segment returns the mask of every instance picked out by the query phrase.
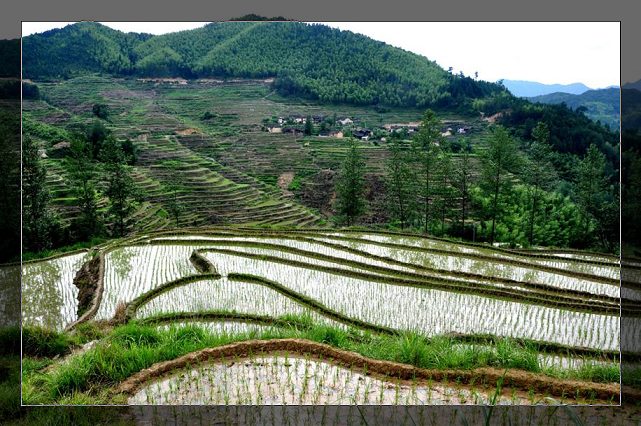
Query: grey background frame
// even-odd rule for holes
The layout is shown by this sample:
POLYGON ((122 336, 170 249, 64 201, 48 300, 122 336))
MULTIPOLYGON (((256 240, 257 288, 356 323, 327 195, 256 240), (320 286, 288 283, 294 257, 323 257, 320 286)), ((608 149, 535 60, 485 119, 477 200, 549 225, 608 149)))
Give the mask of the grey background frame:
MULTIPOLYGON (((641 7, 630 1, 605 2, 596 0, 583 0, 579 5, 551 0, 541 0, 537 2, 520 2, 513 0, 502 0, 485 2, 453 0, 437 4, 423 3, 417 4, 407 0, 397 0, 390 4, 378 4, 371 2, 366 5, 334 0, 326 0, 322 2, 302 2, 298 0, 289 0, 266 3, 242 0, 224 4, 184 0, 178 5, 175 1, 155 0, 151 8, 149 2, 126 0, 111 0, 95 3, 78 0, 51 2, 27 0, 3 5, 3 12, 0 18, 0 38, 19 38, 21 33, 21 21, 63 21, 86 20, 117 21, 219 21, 251 13, 270 17, 277 16, 304 21, 621 21, 621 84, 641 80, 641 55, 637 55, 637 40, 641 40, 641 7)), ((234 413, 221 409, 200 410, 193 407, 176 411, 162 408, 151 410, 140 408, 128 414, 140 420, 178 416, 175 420, 204 416, 204 421, 224 417, 234 423, 240 420, 238 411, 234 413)), ((443 406, 434 408, 433 413, 439 420, 458 424, 464 417, 468 420, 484 418, 482 407, 467 407, 443 406)), ((513 407, 512 411, 520 412, 516 416, 525 419, 536 412, 535 417, 544 422, 552 413, 543 407, 536 409, 513 407)), ((390 409, 388 420, 413 418, 413 413, 390 409)), ((370 409, 364 412, 352 412, 353 419, 375 418, 370 409)), ((241 417, 250 420, 258 413, 247 408, 241 417)), ((290 408, 289 414, 301 415, 301 420, 306 417, 303 409, 290 408)), ((100 408, 73 409, 79 416, 85 410, 100 410, 100 408)), ((114 409, 113 414, 125 414, 119 409, 114 409)))

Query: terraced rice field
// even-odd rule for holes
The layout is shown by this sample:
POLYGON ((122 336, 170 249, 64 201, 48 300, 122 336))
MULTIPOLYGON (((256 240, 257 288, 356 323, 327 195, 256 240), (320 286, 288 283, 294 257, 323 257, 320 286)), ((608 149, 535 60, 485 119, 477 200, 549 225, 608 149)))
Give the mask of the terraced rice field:
POLYGON ((77 319, 78 297, 78 288, 72 284, 76 273, 87 259, 88 256, 86 252, 79 253, 42 262, 33 262, 25 263, 22 269, 22 320, 24 325, 36 325, 60 331, 77 319))
MULTIPOLYGON (((465 404, 487 404, 491 397, 484 391, 457 388, 436 383, 429 384, 420 382, 384 380, 326 362, 295 356, 280 355, 276 356, 263 356, 206 365, 177 373, 165 379, 154 381, 138 391, 127 401, 131 404, 162 405, 296 405, 367 405, 371 404, 386 405, 465 404)), ((523 395, 515 395, 510 399, 506 397, 499 400, 497 404, 513 404, 528 403, 523 395)))
MULTIPOLYGON (((302 330, 315 324, 346 330, 357 341, 367 338, 365 333, 385 335, 416 335, 429 340, 449 335, 461 340, 462 350, 471 345, 493 351, 492 339, 508 338, 541 348, 538 359, 539 368, 579 369, 583 366, 615 366, 621 341, 636 342, 625 350, 639 359, 641 352, 639 289, 631 288, 627 298, 620 299, 617 261, 613 258, 594 254, 513 251, 425 238, 378 233, 336 232, 317 229, 271 231, 234 228, 202 228, 197 231, 151 233, 100 248, 104 270, 96 286, 97 309, 81 321, 122 321, 152 324, 159 330, 201 328, 209 333, 232 336, 240 333, 277 335, 294 324, 302 330), (622 330, 619 315, 622 310, 630 321, 622 330)), ((278 354, 267 354, 233 363, 211 360, 190 368, 166 371, 162 376, 141 384, 128 398, 130 403, 174 404, 311 403, 472 403, 488 400, 492 389, 474 393, 471 386, 457 387, 449 383, 396 383, 390 378, 363 375, 327 361, 292 354, 292 363, 278 354)), ((83 252, 24 265, 23 322, 60 330, 77 320, 77 290, 71 281, 89 256, 83 252)), ((527 394, 515 394, 499 401, 518 404, 528 400, 527 394)))
MULTIPOLYGON (((41 83, 48 101, 25 101, 25 121, 39 125, 26 132, 47 146, 68 139, 71 133, 91 124, 94 118, 91 111, 92 104, 100 102, 106 104, 110 111, 109 129, 118 137, 131 139, 135 144, 139 159, 130 170, 137 186, 142 192, 142 200, 132 218, 138 230, 160 230, 178 226, 193 226, 229 223, 255 225, 283 224, 287 226, 306 226, 320 223, 321 218, 315 213, 283 195, 275 186, 269 186, 237 169, 222 164, 209 156, 195 152, 182 143, 182 137, 205 138, 203 123, 191 123, 189 119, 172 113, 161 101, 160 94, 164 92, 151 85, 131 80, 117 80, 99 77, 82 77, 59 83, 41 83), (174 184, 177 176, 180 180, 176 198, 183 211, 177 222, 170 217, 168 204, 174 201, 174 195, 167 187, 174 184)), ((53 157, 44 160, 53 197, 52 204, 57 208, 64 223, 69 223, 78 216, 77 202, 68 185, 68 176, 61 160, 53 157)), ((103 197, 97 206, 104 210, 107 205, 107 200, 103 197)))

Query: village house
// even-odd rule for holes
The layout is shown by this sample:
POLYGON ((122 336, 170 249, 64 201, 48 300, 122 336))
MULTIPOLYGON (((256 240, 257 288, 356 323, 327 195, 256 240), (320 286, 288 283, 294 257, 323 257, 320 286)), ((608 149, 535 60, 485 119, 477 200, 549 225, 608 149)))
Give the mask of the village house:
POLYGON ((353 131, 352 132, 352 136, 353 136, 360 139, 367 140, 368 140, 372 133, 370 129, 358 129, 353 131), (366 138, 368 139, 363 139, 366 138))
POLYGON ((283 127, 281 133, 291 133, 295 135, 301 135, 304 133, 300 130, 292 127, 283 127))
POLYGON ((341 119, 337 120, 337 122, 344 126, 346 125, 350 125, 354 123, 352 119, 348 118, 343 118, 345 119, 341 119))

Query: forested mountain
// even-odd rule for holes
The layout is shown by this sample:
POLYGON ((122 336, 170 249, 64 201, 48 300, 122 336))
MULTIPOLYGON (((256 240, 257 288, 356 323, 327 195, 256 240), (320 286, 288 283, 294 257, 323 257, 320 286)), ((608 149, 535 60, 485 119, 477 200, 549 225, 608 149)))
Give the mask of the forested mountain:
POLYGON ((623 129, 641 130, 641 91, 634 89, 622 89, 621 100, 622 125, 623 129))
POLYGON ((99 24, 85 22, 81 22, 76 24, 29 36, 23 38, 23 77, 28 79, 35 78, 65 78, 90 73, 102 73, 117 74, 129 72, 133 67, 132 48, 153 36, 146 34, 124 33, 99 24))
POLYGON ((544 95, 559 92, 574 94, 581 94, 591 89, 582 83, 564 84, 546 84, 537 82, 505 79, 502 81, 505 86, 514 96, 523 97, 531 97, 544 95))
POLYGON ((13 77, 20 77, 20 39, 9 39, 7 40, 0 40, 0 58, 3 58, 0 62, 0 78, 13 77))
POLYGON ((406 106, 468 106, 471 99, 484 97, 504 90, 501 86, 461 76, 453 76, 426 58, 360 35, 323 26, 293 22, 226 22, 209 24, 202 28, 156 36, 131 33, 126 34, 95 23, 85 22, 27 37, 23 39, 24 76, 32 79, 66 78, 89 73, 103 73, 120 76, 175 77, 208 77, 277 78, 273 85, 283 95, 293 94, 323 101, 406 106))
POLYGON ((559 104, 564 103, 570 108, 584 112, 589 118, 607 125, 612 129, 619 128, 620 112, 620 92, 618 88, 609 88, 607 89, 590 90, 579 95, 569 93, 559 92, 528 98, 532 102, 548 104, 559 104))
POLYGON ((639 80, 635 82, 630 82, 623 85, 623 89, 633 89, 640 90, 641 92, 641 80, 639 80))

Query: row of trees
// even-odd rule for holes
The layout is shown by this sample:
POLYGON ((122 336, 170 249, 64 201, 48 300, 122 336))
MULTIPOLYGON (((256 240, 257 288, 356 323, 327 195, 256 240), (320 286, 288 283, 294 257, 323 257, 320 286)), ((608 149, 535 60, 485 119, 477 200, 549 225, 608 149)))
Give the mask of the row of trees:
MULTIPOLYGON (((444 142, 440 132, 440 122, 432 111, 428 110, 424 116, 419 130, 411 142, 390 141, 385 179, 387 208, 391 225, 439 235, 445 234, 494 242, 501 241, 523 246, 546 245, 584 247, 597 246, 608 251, 615 251, 618 243, 618 185, 608 176, 606 156, 592 144, 583 158, 577 164, 573 180, 564 184, 554 166, 555 153, 550 144, 550 129, 544 121, 538 122, 532 131, 532 140, 520 150, 518 140, 500 125, 494 126, 488 144, 475 155, 465 151, 455 156, 444 142)), ((355 224, 368 208, 365 198, 365 164, 357 144, 353 140, 336 186, 337 199, 336 208, 338 221, 350 225, 355 224)))
POLYGON ((75 135, 71 141, 70 154, 64 158, 65 168, 68 173, 67 186, 77 200, 78 214, 71 226, 65 229, 62 225, 59 217, 50 206, 51 196, 47 183, 45 166, 41 162, 38 144, 30 136, 24 136, 23 145, 23 250, 37 252, 54 247, 108 235, 121 236, 126 233, 129 219, 140 197, 130 173, 129 165, 133 160, 127 152, 131 144, 119 141, 98 125, 93 125, 86 135, 75 135), (109 201, 106 209, 100 208, 100 200, 103 195, 109 201))

